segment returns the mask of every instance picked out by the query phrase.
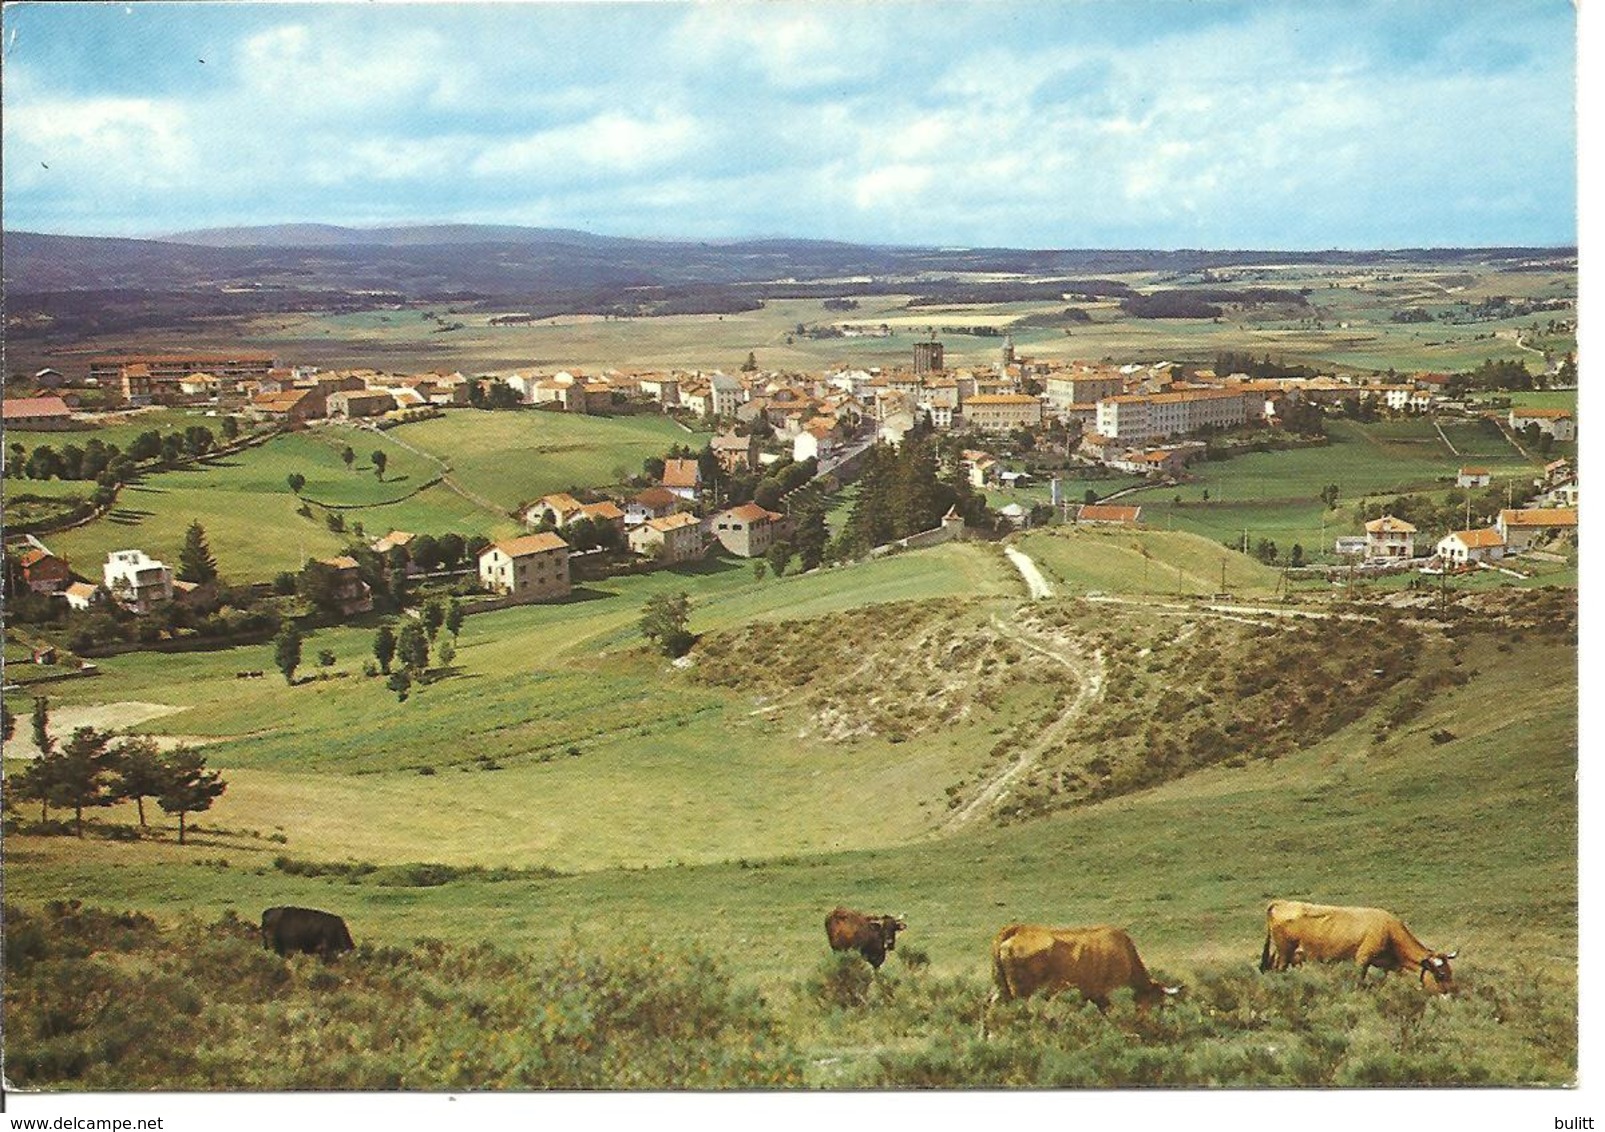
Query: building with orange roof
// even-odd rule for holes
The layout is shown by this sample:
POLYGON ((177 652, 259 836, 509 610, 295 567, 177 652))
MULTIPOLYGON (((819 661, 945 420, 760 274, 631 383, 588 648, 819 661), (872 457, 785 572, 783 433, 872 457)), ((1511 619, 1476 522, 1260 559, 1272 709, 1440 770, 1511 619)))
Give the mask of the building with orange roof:
POLYGON ((37 397, 7 397, 0 401, 0 416, 6 429, 49 431, 63 430, 71 427, 70 409, 62 397, 50 395, 37 397))
POLYGON ((709 521, 710 531, 726 550, 741 557, 751 558, 763 556, 779 537, 784 528, 785 516, 750 502, 718 512, 709 521))
POLYGON ((1414 537, 1418 529, 1406 521, 1391 515, 1386 515, 1365 524, 1366 540, 1366 557, 1373 559, 1408 559, 1414 556, 1414 537))
POLYGON ((699 461, 693 458, 672 458, 666 460, 660 486, 683 499, 695 501, 700 493, 702 483, 699 461))
POLYGON ((1578 511, 1574 508, 1528 508, 1501 510, 1496 519, 1495 527, 1511 551, 1525 549, 1537 542, 1570 532, 1575 534, 1578 524, 1578 511))
POLYGON ((1507 425, 1514 432, 1522 432, 1530 425, 1536 425, 1541 434, 1551 436, 1556 442, 1571 442, 1576 440, 1576 423, 1574 414, 1570 410, 1545 408, 1513 407, 1507 413, 1507 425))
POLYGON ((1487 468, 1466 466, 1458 469, 1456 483, 1457 487, 1487 487, 1491 481, 1491 473, 1487 468))
POLYGON ((1042 420, 1042 402, 1039 397, 1021 393, 991 393, 969 397, 961 403, 960 410, 965 426, 982 431, 999 432, 1040 424, 1042 420))
POLYGON ((64 591, 73 582, 69 562, 35 545, 24 551, 18 559, 24 583, 29 590, 37 594, 49 595, 64 591))
POLYGON ((481 552, 478 561, 479 578, 483 587, 491 592, 509 596, 519 601, 537 601, 565 597, 571 593, 569 566, 569 544, 555 533, 541 532, 496 543, 481 552))
POLYGON ((1505 540, 1498 530, 1493 527, 1473 530, 1452 532, 1439 541, 1436 547, 1437 556, 1446 564, 1463 565, 1486 561, 1493 561, 1503 558, 1506 547, 1505 540))
POLYGON ((644 556, 656 557, 662 562, 670 564, 693 560, 702 556, 704 544, 701 520, 688 513, 677 513, 649 519, 633 528, 627 536, 631 551, 644 556))

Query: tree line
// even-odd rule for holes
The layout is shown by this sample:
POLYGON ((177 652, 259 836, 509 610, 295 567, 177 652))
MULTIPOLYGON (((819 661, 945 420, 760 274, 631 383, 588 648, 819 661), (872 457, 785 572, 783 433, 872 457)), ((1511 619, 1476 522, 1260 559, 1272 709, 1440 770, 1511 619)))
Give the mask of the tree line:
MULTIPOLYGON (((35 698, 31 722, 37 757, 9 782, 7 803, 38 802, 41 808, 41 827, 48 833, 50 809, 72 810, 75 836, 84 837, 84 811, 131 800, 136 804, 140 831, 148 829, 144 802, 149 797, 166 813, 179 817, 179 844, 185 843, 188 815, 206 811, 227 788, 219 772, 207 769, 202 753, 184 744, 163 753, 149 736, 114 736, 111 732, 88 726, 76 728, 66 742, 59 745, 50 731, 48 700, 42 696, 35 698)), ((0 705, 5 740, 10 740, 17 721, 7 707, 0 705)))

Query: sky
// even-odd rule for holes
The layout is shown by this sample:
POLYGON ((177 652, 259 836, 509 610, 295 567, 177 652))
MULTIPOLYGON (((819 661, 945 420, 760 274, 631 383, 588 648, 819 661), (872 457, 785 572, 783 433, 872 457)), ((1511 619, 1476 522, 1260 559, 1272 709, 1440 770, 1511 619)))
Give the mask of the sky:
POLYGON ((489 3, 24 3, 3 9, 3 210, 6 229, 139 237, 207 227, 312 222, 351 225, 462 222, 573 228, 617 236, 716 239, 780 236, 943 246, 1308 249, 1577 243, 1576 11, 1568 0, 1054 0, 489 3))

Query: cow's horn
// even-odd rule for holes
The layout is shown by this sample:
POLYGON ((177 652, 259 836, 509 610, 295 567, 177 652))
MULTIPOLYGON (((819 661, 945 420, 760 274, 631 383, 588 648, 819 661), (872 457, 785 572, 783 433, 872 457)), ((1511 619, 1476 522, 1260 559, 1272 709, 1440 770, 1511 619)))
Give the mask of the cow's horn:
POLYGON ((1443 958, 1447 960, 1456 958, 1458 954, 1458 949, 1444 954, 1443 958))

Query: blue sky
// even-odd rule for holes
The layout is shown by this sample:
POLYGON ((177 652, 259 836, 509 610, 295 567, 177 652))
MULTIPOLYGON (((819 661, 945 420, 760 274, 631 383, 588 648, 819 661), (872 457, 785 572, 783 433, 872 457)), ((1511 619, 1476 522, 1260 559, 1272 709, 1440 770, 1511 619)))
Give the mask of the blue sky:
POLYGON ((572 227, 612 235, 711 238, 786 235, 881 243, 1041 247, 1300 248, 1575 243, 1576 237, 1575 11, 1567 0, 1366 0, 1235 3, 1179 0, 772 3, 243 4, 14 4, 4 9, 4 218, 7 229, 140 236, 200 227, 287 222, 353 224, 453 221, 572 227))

